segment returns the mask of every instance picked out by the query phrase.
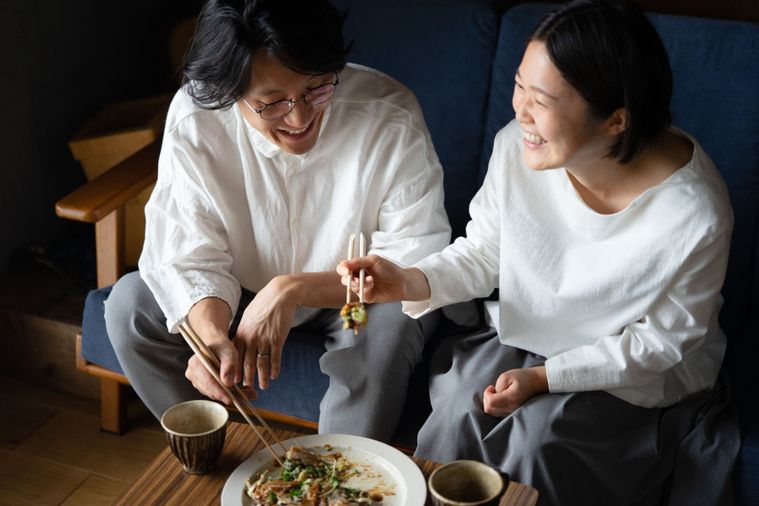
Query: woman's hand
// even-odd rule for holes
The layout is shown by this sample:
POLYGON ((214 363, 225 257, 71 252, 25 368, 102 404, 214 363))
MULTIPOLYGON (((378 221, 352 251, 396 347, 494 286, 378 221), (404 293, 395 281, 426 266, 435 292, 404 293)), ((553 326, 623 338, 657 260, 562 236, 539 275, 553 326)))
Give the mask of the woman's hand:
POLYGON ((359 282, 359 273, 361 269, 365 269, 365 275, 363 299, 367 303, 381 303, 405 300, 424 300, 430 297, 429 285, 425 276, 418 268, 403 268, 388 260, 376 255, 369 255, 341 262, 337 267, 336 271, 341 277, 341 283, 345 286, 350 285, 353 292, 358 294, 360 289, 359 282))
POLYGON ((267 284, 255 297, 245 310, 233 340, 237 352, 242 359, 243 385, 247 388, 252 388, 257 372, 259 388, 268 389, 269 381, 277 378, 281 368, 282 349, 293 322, 297 305, 289 298, 285 277, 277 277, 267 284))
POLYGON ((545 366, 510 370, 503 373, 499 376, 495 385, 490 385, 485 389, 483 398, 484 410, 487 414, 502 418, 513 412, 533 396, 543 393, 548 392, 548 387, 545 366))

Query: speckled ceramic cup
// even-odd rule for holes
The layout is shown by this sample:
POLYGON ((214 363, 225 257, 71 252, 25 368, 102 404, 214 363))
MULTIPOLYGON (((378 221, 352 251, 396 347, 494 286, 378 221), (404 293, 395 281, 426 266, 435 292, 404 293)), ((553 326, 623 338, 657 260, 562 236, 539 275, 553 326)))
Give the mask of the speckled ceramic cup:
POLYGON ((208 400, 194 400, 178 404, 168 409, 161 417, 161 423, 166 433, 169 445, 173 453, 181 463, 185 472, 192 474, 203 474, 213 469, 218 459, 224 444, 227 423, 229 415, 225 407, 215 402, 208 400))
POLYGON ((504 483, 504 477, 497 471, 491 467, 481 462, 469 460, 461 460, 451 462, 435 470, 428 479, 428 487, 434 506, 475 506, 496 505, 508 482, 504 483))

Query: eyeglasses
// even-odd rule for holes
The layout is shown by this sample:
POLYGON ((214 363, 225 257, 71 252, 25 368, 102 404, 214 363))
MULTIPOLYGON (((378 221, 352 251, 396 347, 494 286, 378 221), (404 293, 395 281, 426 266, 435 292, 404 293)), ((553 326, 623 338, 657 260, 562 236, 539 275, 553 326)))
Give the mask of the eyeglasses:
POLYGON ((296 104, 301 101, 313 107, 324 105, 332 98, 339 81, 336 73, 334 82, 324 84, 314 88, 309 89, 298 100, 286 99, 281 100, 268 104, 264 104, 261 108, 257 109, 252 106, 243 98, 242 100, 248 108, 259 115, 264 120, 270 121, 279 119, 290 113, 296 104))

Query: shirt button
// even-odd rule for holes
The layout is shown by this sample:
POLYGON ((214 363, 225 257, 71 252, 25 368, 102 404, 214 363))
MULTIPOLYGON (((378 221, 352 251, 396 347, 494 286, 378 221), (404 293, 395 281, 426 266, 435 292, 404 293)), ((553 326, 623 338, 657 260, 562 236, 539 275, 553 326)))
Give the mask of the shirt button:
POLYGON ((286 174, 288 177, 292 177, 294 173, 293 169, 287 169, 286 174))
POLYGON ((293 218, 292 220, 291 218, 291 223, 293 226, 297 226, 300 222, 301 221, 297 218, 293 218))

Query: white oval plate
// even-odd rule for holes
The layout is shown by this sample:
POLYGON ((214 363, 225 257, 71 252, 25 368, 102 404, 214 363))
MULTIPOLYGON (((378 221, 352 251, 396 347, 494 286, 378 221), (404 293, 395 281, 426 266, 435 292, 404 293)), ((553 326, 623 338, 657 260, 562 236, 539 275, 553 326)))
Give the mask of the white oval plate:
MULTIPOLYGON (((426 485, 422 472, 412 460, 397 449, 378 441, 359 436, 335 434, 316 434, 303 436, 283 441, 284 448, 292 446, 309 447, 331 445, 334 451, 339 451, 348 459, 359 464, 369 465, 376 476, 370 478, 371 483, 366 483, 364 487, 369 487, 378 480, 394 489, 395 495, 386 495, 382 504, 386 506, 424 506, 426 498, 426 485)), ((242 462, 229 477, 224 486, 221 496, 221 506, 249 506, 253 503, 244 492, 244 483, 251 476, 273 466, 273 460, 267 449, 263 449, 242 462)), ((351 486, 362 486, 360 482, 351 482, 351 486)))

